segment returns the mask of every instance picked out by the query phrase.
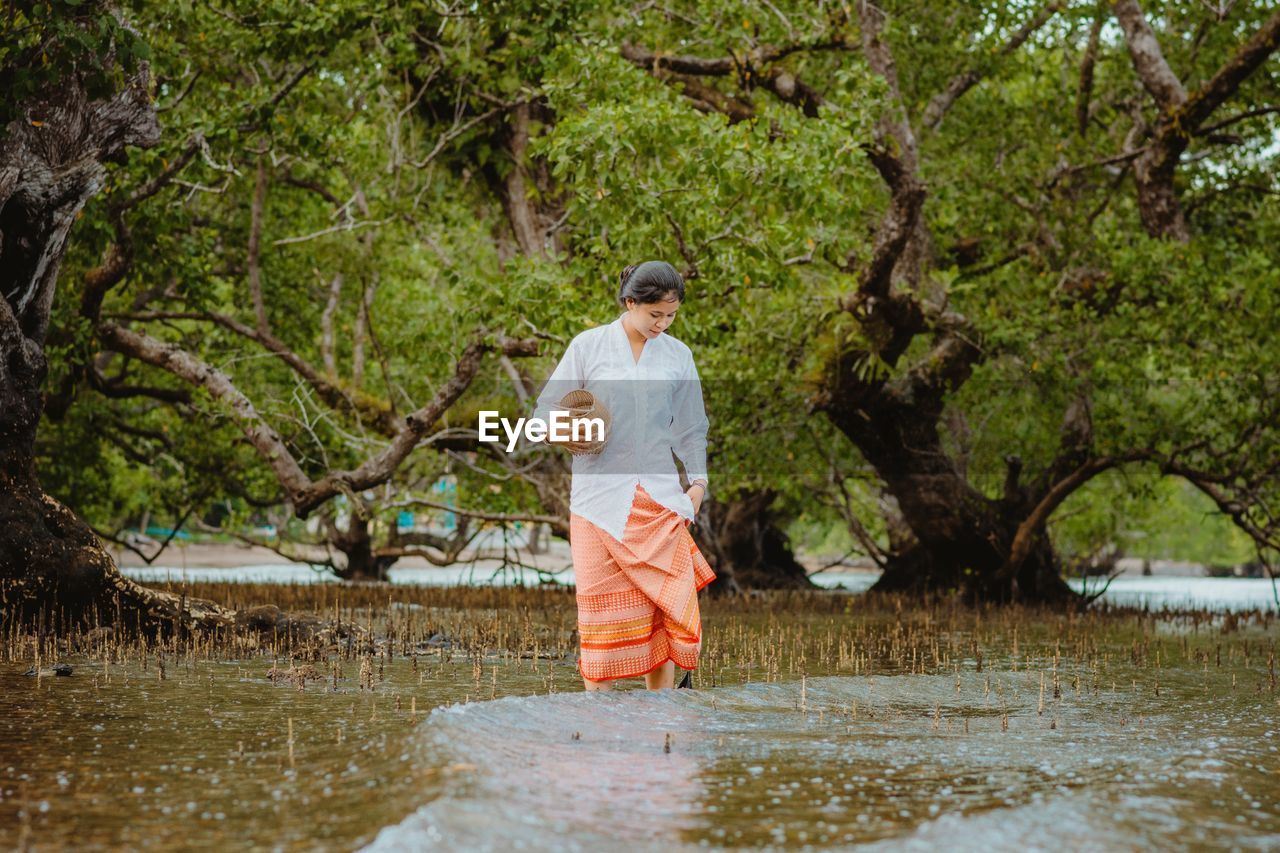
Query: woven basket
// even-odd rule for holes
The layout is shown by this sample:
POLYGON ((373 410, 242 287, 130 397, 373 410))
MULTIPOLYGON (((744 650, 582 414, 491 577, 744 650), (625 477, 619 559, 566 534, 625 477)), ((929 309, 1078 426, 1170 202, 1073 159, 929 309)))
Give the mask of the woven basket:
POLYGON ((579 389, 568 392, 559 402, 559 409, 569 411, 571 419, 584 418, 600 418, 604 423, 604 438, 600 441, 584 442, 575 447, 566 448, 575 455, 597 455, 602 452, 611 434, 611 416, 607 408, 589 391, 579 389))

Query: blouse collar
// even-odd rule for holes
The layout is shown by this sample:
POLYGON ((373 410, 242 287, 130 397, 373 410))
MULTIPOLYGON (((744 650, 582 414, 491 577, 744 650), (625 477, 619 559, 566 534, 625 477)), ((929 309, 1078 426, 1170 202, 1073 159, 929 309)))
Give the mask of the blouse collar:
POLYGON ((662 336, 652 339, 647 339, 641 351, 640 359, 636 359, 632 351, 630 337, 624 324, 625 312, 617 318, 613 325, 617 326, 618 352, 625 357, 625 363, 632 366, 638 366, 640 362, 645 360, 646 354, 662 336))

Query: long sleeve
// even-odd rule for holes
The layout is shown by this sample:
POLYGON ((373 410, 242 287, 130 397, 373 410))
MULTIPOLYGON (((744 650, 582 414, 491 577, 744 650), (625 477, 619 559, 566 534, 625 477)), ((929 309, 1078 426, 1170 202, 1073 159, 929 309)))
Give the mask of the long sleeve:
POLYGON ((601 453, 573 455, 569 513, 593 523, 621 543, 637 489, 641 488, 656 502, 689 521, 697 514, 681 483, 675 456, 690 478, 706 480, 708 420, 704 409, 701 383, 689 347, 666 333, 648 341, 637 360, 624 324, 625 314, 609 324, 585 330, 574 338, 534 402, 532 416, 551 422, 550 414, 568 391, 586 389, 611 413, 612 427, 601 453))
POLYGON ((673 398, 672 425, 673 449, 685 467, 689 481, 708 480, 707 469, 707 438, 709 423, 705 410, 700 379, 695 365, 690 355, 684 375, 679 381, 673 398))
POLYGON ((539 394, 532 416, 549 422, 551 411, 558 406, 559 402, 569 391, 585 387, 585 370, 582 361, 581 344, 576 340, 571 341, 559 363, 539 394))

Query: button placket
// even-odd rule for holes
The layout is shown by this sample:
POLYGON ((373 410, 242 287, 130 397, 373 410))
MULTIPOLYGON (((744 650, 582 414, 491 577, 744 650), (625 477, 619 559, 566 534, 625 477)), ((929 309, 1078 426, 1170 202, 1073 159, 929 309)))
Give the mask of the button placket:
POLYGON ((632 392, 633 398, 633 410, 636 415, 636 425, 637 429, 633 431, 632 440, 632 467, 634 483, 633 487, 641 483, 640 453, 645 422, 645 413, 642 407, 642 395, 640 390, 641 364, 649 347, 647 342, 642 349, 639 359, 633 360, 632 392))

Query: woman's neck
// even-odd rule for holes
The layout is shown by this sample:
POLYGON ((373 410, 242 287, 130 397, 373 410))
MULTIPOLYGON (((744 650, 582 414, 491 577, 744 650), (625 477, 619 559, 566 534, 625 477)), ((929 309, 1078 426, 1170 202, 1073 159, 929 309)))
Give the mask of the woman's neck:
POLYGON ((636 344, 643 345, 648 339, 641 333, 634 329, 630 321, 629 314, 623 316, 623 326, 628 338, 634 346, 636 344))

